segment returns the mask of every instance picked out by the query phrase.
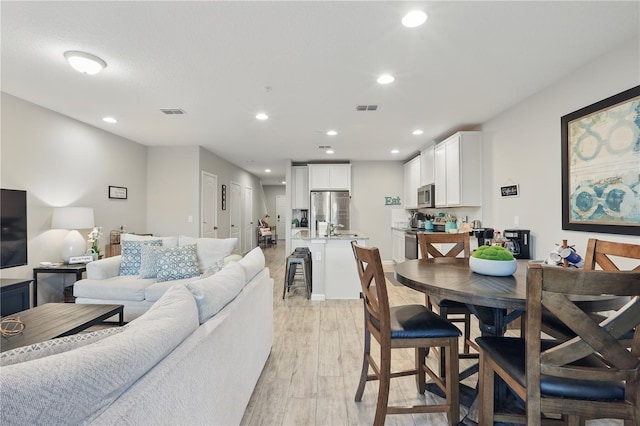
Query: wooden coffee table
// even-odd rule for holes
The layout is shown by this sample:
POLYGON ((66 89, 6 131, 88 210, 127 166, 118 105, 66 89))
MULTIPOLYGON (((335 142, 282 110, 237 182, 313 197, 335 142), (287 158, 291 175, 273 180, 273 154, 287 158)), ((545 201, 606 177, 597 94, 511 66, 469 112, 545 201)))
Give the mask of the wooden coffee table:
POLYGON ((101 322, 115 315, 119 315, 118 325, 123 326, 123 305, 80 304, 68 303, 47 303, 34 308, 15 313, 9 317, 18 317, 25 325, 24 331, 19 335, 8 337, 0 337, 0 352, 45 341, 51 339, 75 334, 101 322))

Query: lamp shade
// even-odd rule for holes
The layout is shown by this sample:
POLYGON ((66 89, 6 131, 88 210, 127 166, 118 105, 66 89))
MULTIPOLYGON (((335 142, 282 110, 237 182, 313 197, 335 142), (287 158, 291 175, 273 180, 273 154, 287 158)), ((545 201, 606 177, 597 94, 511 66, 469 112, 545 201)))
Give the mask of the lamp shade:
POLYGON ((89 229, 94 227, 94 216, 92 208, 82 207, 62 207, 54 209, 53 214, 51 227, 54 229, 66 229, 70 231, 64 239, 62 243, 62 248, 61 253, 65 263, 68 263, 70 257, 83 255, 86 251, 86 243, 84 239, 77 229, 89 229))
POLYGON ((52 229, 65 229, 69 230, 86 229, 94 228, 94 213, 92 208, 84 207, 59 207, 61 208, 54 208, 51 226, 52 229))

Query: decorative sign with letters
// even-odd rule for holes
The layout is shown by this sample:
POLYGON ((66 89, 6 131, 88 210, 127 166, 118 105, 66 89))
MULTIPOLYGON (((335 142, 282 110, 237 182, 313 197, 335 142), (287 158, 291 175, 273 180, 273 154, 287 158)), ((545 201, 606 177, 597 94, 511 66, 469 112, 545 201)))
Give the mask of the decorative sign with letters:
POLYGON ((519 185, 517 184, 510 184, 512 185, 501 186, 500 189, 502 198, 503 197, 518 197, 519 195, 519 185))
POLYGON ((401 205, 401 200, 399 196, 395 197, 387 196, 385 198, 385 206, 390 206, 390 205, 394 206, 397 205, 401 205))

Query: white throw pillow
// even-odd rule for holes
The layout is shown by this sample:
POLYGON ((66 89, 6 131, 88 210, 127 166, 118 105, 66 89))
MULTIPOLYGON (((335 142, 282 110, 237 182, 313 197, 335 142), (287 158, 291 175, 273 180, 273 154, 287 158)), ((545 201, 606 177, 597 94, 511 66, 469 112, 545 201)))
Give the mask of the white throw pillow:
POLYGON ((243 268, 245 272, 247 282, 249 281, 263 269, 265 265, 265 258, 263 253, 260 247, 256 247, 244 256, 239 262, 239 263, 243 268))
POLYGON ((197 304, 200 324, 205 322, 217 313, 236 297, 239 292, 243 289, 247 281, 245 275, 243 267, 238 262, 232 262, 227 265, 220 271, 210 277, 194 281, 187 284, 187 288, 192 292, 197 304))
POLYGON ((218 261, 223 259, 231 253, 237 242, 237 238, 228 238, 224 239, 210 238, 194 238, 181 235, 179 238, 179 245, 181 246, 193 244, 197 244, 198 267, 200 273, 204 273, 206 270, 215 265, 218 261))
POLYGON ((147 236, 132 234, 121 234, 121 241, 143 241, 159 239, 162 241, 162 246, 167 247, 172 247, 178 245, 178 237, 176 236, 163 237, 151 236, 147 236))

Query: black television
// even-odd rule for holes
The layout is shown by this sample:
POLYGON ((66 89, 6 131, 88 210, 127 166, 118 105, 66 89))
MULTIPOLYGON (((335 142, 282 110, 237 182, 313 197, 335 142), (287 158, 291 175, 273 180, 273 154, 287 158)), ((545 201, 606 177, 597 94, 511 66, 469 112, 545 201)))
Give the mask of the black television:
POLYGON ((0 269, 19 266, 27 265, 27 202, 26 191, 20 190, 4 189, 0 189, 0 269))

